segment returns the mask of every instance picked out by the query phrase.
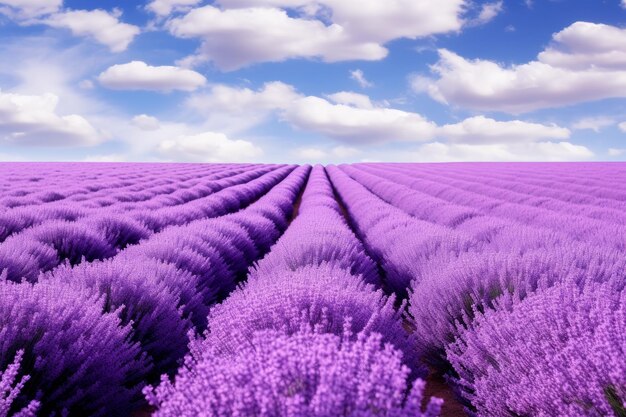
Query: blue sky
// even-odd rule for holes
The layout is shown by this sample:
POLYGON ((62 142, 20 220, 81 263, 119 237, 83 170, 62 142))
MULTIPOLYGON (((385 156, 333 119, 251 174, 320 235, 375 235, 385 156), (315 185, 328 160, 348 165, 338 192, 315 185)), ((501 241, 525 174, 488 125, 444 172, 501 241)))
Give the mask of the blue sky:
POLYGON ((626 160, 626 0, 223 0, 219 1, 179 0, 116 1, 0 0, 0 160, 247 162, 320 162, 395 161, 626 160))

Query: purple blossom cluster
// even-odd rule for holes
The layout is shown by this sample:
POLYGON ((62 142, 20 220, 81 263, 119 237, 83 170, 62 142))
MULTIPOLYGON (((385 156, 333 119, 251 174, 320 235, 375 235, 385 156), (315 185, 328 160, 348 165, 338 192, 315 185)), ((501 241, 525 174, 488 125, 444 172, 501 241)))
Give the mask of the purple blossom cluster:
POLYGON ((435 417, 456 400, 425 399, 426 377, 443 377, 470 416, 626 416, 626 166, 622 164, 362 164, 323 167, 241 164, 17 164, 0 164, 0 417, 154 416, 435 417))
POLYGON ((39 401, 33 400, 24 408, 17 411, 11 410, 13 401, 19 396, 20 392, 28 381, 30 379, 28 375, 24 375, 18 380, 19 367, 23 356, 23 351, 21 350, 16 353, 14 360, 4 371, 0 372, 0 417, 5 417, 9 416, 9 412, 14 411, 10 414, 15 417, 34 417, 39 407, 39 401))
POLYGON ((330 416, 369 417, 379 416, 398 417, 438 417, 442 400, 431 398, 426 409, 422 412, 424 382, 417 380, 407 394, 406 381, 410 370, 402 363, 402 354, 389 344, 382 344, 380 335, 360 333, 355 338, 351 333, 349 320, 343 334, 319 333, 305 322, 297 333, 290 335, 274 330, 256 331, 247 344, 243 345, 232 355, 227 356, 208 351, 193 368, 183 368, 177 376, 175 386, 165 379, 155 390, 145 390, 150 403, 158 407, 154 417, 193 416, 325 417, 330 416))
POLYGON ((479 415, 501 416, 520 415, 555 416, 622 416, 626 411, 626 301, 625 283, 623 273, 606 282, 598 282, 591 276, 583 285, 569 278, 550 288, 532 295, 522 301, 513 299, 510 306, 502 306, 478 315, 473 326, 447 348, 448 357, 459 375, 458 384, 479 415))
POLYGON ((24 405, 35 399, 40 402, 39 415, 87 415, 102 416, 127 414, 135 406, 137 393, 141 387, 141 377, 151 365, 138 346, 129 340, 130 326, 122 326, 116 314, 102 314, 104 299, 94 297, 87 291, 71 290, 45 282, 35 284, 23 283, 18 284, 5 281, 0 284, 0 333, 2 337, 0 348, 1 368, 6 365, 5 358, 13 358, 16 352, 23 351, 21 372, 31 377, 16 399, 17 406, 24 405))

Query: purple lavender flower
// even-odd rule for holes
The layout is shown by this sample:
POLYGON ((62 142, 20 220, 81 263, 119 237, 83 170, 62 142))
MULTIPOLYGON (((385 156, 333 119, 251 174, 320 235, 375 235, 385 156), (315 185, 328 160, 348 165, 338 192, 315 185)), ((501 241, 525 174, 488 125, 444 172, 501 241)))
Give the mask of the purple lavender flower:
POLYGON ((66 267, 58 268, 52 273, 42 278, 59 286, 65 286, 69 289, 78 289, 87 288, 97 297, 103 297, 105 313, 117 313, 120 317, 123 326, 131 326, 132 341, 139 343, 143 351, 147 353, 154 366, 152 372, 146 376, 147 381, 156 380, 162 373, 171 373, 175 370, 179 360, 185 355, 188 339, 187 334, 192 327, 190 320, 184 316, 184 307, 180 298, 180 289, 163 279, 172 272, 170 266, 153 260, 141 260, 132 263, 114 259, 109 261, 82 264, 73 268, 66 267))
POLYGON ((32 285, 28 283, 15 284, 9 281, 0 282, 0 369, 5 367, 18 350, 23 350, 22 373, 31 377, 16 399, 16 407, 24 407, 34 399, 41 403, 39 412, 41 416, 57 415, 106 416, 127 414, 135 405, 143 377, 149 372, 150 366, 138 346, 129 341, 130 327, 120 327, 120 321, 116 314, 103 314, 103 300, 95 298, 87 289, 70 288, 45 282, 32 285))
POLYGON ((523 248, 524 240, 518 240, 505 251, 468 252, 454 259, 443 258, 440 263, 434 263, 427 268, 421 279, 416 280, 410 298, 409 311, 415 331, 419 355, 435 366, 447 368, 444 350, 447 344, 454 341, 462 329, 470 325, 476 310, 482 311, 495 308, 495 301, 504 294, 514 294, 520 299, 538 290, 546 288, 566 279, 582 282, 589 280, 603 281, 623 271, 626 266, 626 260, 620 252, 603 250, 570 242, 558 246, 536 249, 533 242, 529 243, 530 250, 514 249, 518 245, 523 248))
POLYGON ((478 315, 473 326, 462 334, 459 340, 448 347, 447 354, 459 376, 457 383, 479 415, 492 416, 532 415, 543 416, 622 416, 626 411, 626 361, 626 296, 623 271, 604 282, 589 280, 582 285, 574 280, 567 280, 519 301, 513 300, 511 308, 501 307, 478 315))
POLYGON ((392 344, 403 352, 409 364, 422 376, 427 373, 419 365, 415 356, 415 341, 404 329, 402 319, 403 305, 397 311, 394 307, 394 297, 388 298, 381 291, 363 282, 361 278, 331 264, 324 263, 318 266, 306 266, 294 271, 279 270, 263 275, 251 274, 245 286, 235 291, 221 304, 215 306, 210 312, 208 331, 202 345, 221 353, 230 354, 238 352, 242 346, 249 345, 253 332, 268 329, 280 330, 289 335, 298 331, 300 324, 304 321, 329 333, 342 334, 345 318, 351 318, 355 331, 367 330, 382 333, 383 340, 392 344))
POLYGON ((243 346, 235 356, 213 355, 209 350, 193 368, 182 368, 173 384, 165 378, 157 388, 144 390, 148 401, 157 408, 154 417, 230 416, 289 417, 343 416, 358 417, 386 416, 391 417, 435 417, 439 415, 442 400, 431 398, 426 411, 421 411, 424 383, 420 380, 415 381, 412 388, 408 388, 409 369, 402 364, 402 354, 390 345, 381 343, 382 337, 376 333, 352 335, 347 321, 342 334, 319 334, 305 322, 298 333, 288 336, 279 331, 260 331, 253 334, 249 344, 243 346))
MULTIPOLYGON (((0 371, 0 417, 9 417, 9 413, 13 402, 19 395, 24 386, 30 378, 27 374, 18 379, 19 369, 23 354, 23 350, 18 350, 12 363, 8 365, 4 371, 0 371)), ((11 417, 35 417, 37 411, 39 407, 39 401, 33 400, 22 409, 18 411, 13 410, 11 417)))

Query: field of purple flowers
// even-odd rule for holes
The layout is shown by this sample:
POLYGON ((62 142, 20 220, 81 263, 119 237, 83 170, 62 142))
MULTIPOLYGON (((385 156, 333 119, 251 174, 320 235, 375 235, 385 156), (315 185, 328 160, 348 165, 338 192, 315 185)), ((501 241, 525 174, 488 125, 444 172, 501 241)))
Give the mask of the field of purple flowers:
POLYGON ((365 164, 330 166, 199 164, 49 164, 0 164, 0 417, 148 416, 163 417, 229 416, 244 417, 428 417, 458 415, 463 406, 468 416, 626 416, 626 165, 613 163, 539 164, 365 164), (430 383, 445 380, 450 391, 444 401, 431 395, 430 383))

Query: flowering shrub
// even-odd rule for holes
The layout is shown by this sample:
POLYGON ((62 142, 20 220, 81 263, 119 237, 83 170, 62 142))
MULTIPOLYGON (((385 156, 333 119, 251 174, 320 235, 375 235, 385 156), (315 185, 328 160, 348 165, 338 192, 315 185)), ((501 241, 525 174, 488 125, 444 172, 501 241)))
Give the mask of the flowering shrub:
POLYGON ((439 415, 442 400, 431 398, 426 411, 421 411, 424 383, 418 379, 409 390, 407 381, 409 369, 403 365, 401 353, 389 344, 382 344, 380 334, 351 334, 348 321, 342 334, 320 334, 306 324, 302 325, 299 332, 290 336, 271 330, 255 332, 248 344, 244 345, 234 357, 212 354, 209 350, 193 368, 182 368, 173 384, 165 378, 157 388, 144 390, 149 402, 157 408, 154 417, 179 416, 281 416, 298 417, 333 416, 370 417, 379 416, 434 417, 439 415))
POLYGON ((222 303, 213 308, 209 316, 209 326, 205 341, 201 342, 203 346, 209 346, 218 353, 236 353, 243 346, 249 344, 253 333, 259 330, 270 329, 283 331, 286 335, 296 332, 303 321, 327 333, 342 334, 344 321, 349 317, 356 332, 366 330, 380 333, 384 342, 392 344, 403 351, 409 363, 423 375, 425 371, 419 367, 414 354, 415 342, 403 327, 402 316, 403 309, 395 310, 393 297, 387 298, 382 292, 363 282, 361 278, 330 264, 318 266, 307 266, 293 272, 281 271, 267 275, 250 275, 245 286, 235 291, 222 303))
POLYGON ((129 412, 135 404, 143 377, 150 370, 150 364, 142 354, 138 345, 129 341, 130 327, 122 327, 117 314, 102 314, 104 300, 95 298, 90 291, 75 289, 44 282, 33 285, 27 283, 17 284, 6 281, 0 283, 0 333, 2 337, 0 345, 0 368, 13 358, 16 352, 23 350, 21 373, 30 377, 17 399, 17 406, 26 406, 32 399, 40 402, 39 415, 87 415, 99 416, 122 415, 129 412))
POLYGON ((460 339, 447 347, 448 356, 459 376, 457 383, 480 415, 499 416, 524 415, 554 416, 594 416, 623 415, 625 411, 626 393, 626 294, 623 290, 625 284, 622 268, 621 275, 605 282, 588 281, 582 286, 573 280, 568 280, 530 296, 522 301, 514 301, 512 308, 490 310, 478 315, 473 326, 462 334, 460 339))

